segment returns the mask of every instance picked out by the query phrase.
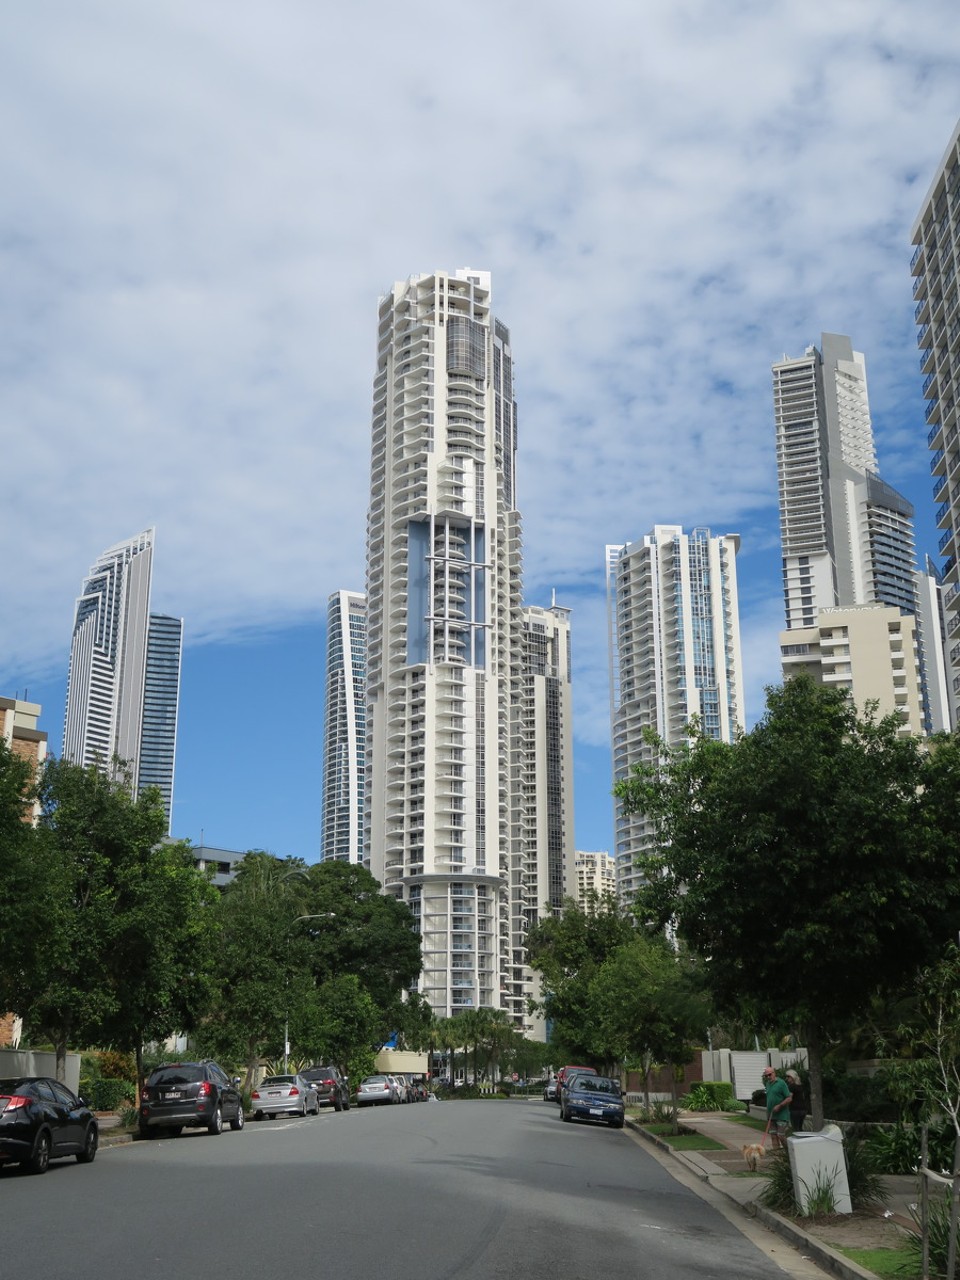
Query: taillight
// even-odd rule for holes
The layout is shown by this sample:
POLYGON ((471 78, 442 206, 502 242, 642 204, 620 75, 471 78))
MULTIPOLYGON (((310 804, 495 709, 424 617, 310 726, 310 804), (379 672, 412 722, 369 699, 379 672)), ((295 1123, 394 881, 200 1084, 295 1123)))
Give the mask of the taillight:
POLYGON ((290 1096, 299 1096, 299 1090, 296 1086, 292 1086, 290 1092, 290 1096))
POLYGON ((254 1090, 251 1096, 252 1099, 259 1099, 260 1096, 258 1091, 254 1090))
POLYGON ((205 1081, 200 1084, 198 1094, 199 1097, 207 1097, 213 1094, 214 1090, 210 1082, 205 1081))
POLYGON ((2 1109, 2 1113, 5 1114, 26 1107, 31 1101, 30 1097, 23 1095, 1 1095, 0 1102, 6 1104, 2 1109))
POLYGON ((141 1103, 149 1103, 149 1096, 148 1089, 144 1088, 141 1094, 141 1103))

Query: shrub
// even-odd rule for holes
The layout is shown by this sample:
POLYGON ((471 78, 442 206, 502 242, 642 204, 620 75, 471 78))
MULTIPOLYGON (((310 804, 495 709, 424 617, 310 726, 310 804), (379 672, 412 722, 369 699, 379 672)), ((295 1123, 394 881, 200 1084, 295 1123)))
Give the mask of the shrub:
POLYGON ((112 1111, 118 1109, 124 1101, 135 1104, 136 1098, 136 1089, 135 1084, 127 1080, 102 1078, 92 1082, 92 1109, 98 1111, 112 1111))
MULTIPOLYGON (((947 1270, 951 1220, 951 1199, 945 1195, 933 1195, 928 1202, 928 1218, 929 1262, 930 1274, 934 1276, 946 1276, 947 1270)), ((910 1213, 916 1225, 917 1233, 908 1235, 907 1246, 913 1265, 913 1274, 921 1275, 923 1254, 922 1227, 919 1207, 910 1206, 910 1213)))
POLYGON ((884 1205, 887 1199, 884 1189, 882 1178, 874 1166, 868 1138, 860 1132, 853 1132, 845 1139, 844 1146, 846 1162, 848 1187, 853 1209, 859 1211, 871 1210, 884 1205))
POLYGON ((684 1101, 684 1105, 687 1109, 702 1112, 713 1112, 729 1109, 729 1104, 733 1101, 732 1092, 732 1085, 727 1081, 703 1081, 693 1086, 690 1093, 684 1101))
POLYGON ((839 1121, 895 1123, 899 1118, 899 1106, 891 1095, 883 1076, 866 1077, 825 1070, 823 1081, 823 1099, 824 1115, 839 1121))
POLYGON ((753 1091, 751 1095, 751 1105, 764 1106, 766 1103, 766 1094, 764 1089, 762 1088, 753 1091))
POLYGON ((99 1061, 99 1075, 104 1078, 119 1080, 127 1080, 136 1084, 136 1061, 132 1054, 119 1052, 111 1049, 98 1051, 97 1057, 99 1061))
POLYGON ((768 1163, 767 1184, 758 1197, 760 1203, 766 1208, 792 1216, 798 1215, 799 1210, 794 1193, 792 1173, 787 1153, 783 1149, 772 1152, 768 1163))
MULTIPOLYGON (((866 1139, 866 1147, 870 1163, 877 1174, 908 1174, 916 1171, 920 1164, 922 1139, 921 1126, 898 1123, 889 1127, 875 1128, 866 1139)), ((952 1127, 931 1127, 928 1131, 928 1166, 935 1170, 952 1170, 956 1136, 952 1127)))

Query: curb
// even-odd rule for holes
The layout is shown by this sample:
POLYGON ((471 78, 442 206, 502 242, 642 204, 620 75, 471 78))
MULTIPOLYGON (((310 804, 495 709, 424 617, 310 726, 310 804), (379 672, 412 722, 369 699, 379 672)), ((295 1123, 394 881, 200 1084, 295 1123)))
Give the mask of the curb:
POLYGON ((743 1203, 729 1193, 721 1182, 713 1180, 715 1175, 727 1176, 726 1172, 707 1158, 696 1153, 679 1152, 655 1135, 651 1134, 633 1120, 627 1118, 626 1125, 664 1153, 670 1154, 681 1163, 696 1177, 732 1200, 743 1212, 796 1247, 805 1256, 827 1271, 843 1280, 877 1280, 876 1274, 863 1267, 804 1231, 793 1222, 754 1201, 743 1203))

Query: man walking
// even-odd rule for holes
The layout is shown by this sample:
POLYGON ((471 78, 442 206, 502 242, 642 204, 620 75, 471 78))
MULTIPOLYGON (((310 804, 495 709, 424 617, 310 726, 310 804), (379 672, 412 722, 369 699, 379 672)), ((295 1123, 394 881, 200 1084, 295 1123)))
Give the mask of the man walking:
POLYGON ((789 1126, 789 1109, 792 1095, 789 1087, 784 1080, 778 1077, 775 1070, 771 1065, 764 1069, 763 1073, 768 1121, 768 1131, 771 1137, 771 1144, 774 1149, 785 1150, 789 1126))

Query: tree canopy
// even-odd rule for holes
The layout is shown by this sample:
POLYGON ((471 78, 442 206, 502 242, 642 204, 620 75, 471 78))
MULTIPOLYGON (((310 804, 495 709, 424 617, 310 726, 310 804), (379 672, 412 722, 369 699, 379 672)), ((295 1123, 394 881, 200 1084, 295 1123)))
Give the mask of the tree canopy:
POLYGON ((800 1021, 811 1052, 811 1099, 815 1125, 822 1122, 819 1089, 819 1048, 824 1032, 863 1010, 875 992, 899 988, 918 967, 929 962, 957 932, 960 919, 960 829, 956 821, 960 792, 960 747, 955 736, 925 742, 903 734, 900 718, 858 713, 844 693, 799 677, 768 691, 766 713, 756 727, 730 746, 707 738, 694 727, 689 742, 674 750, 659 742, 655 763, 641 766, 615 789, 627 812, 645 812, 657 832, 655 848, 641 863, 646 878, 635 905, 642 918, 663 927, 668 925, 706 961, 710 985, 720 1007, 735 1010, 747 999, 760 1016, 800 1021))

